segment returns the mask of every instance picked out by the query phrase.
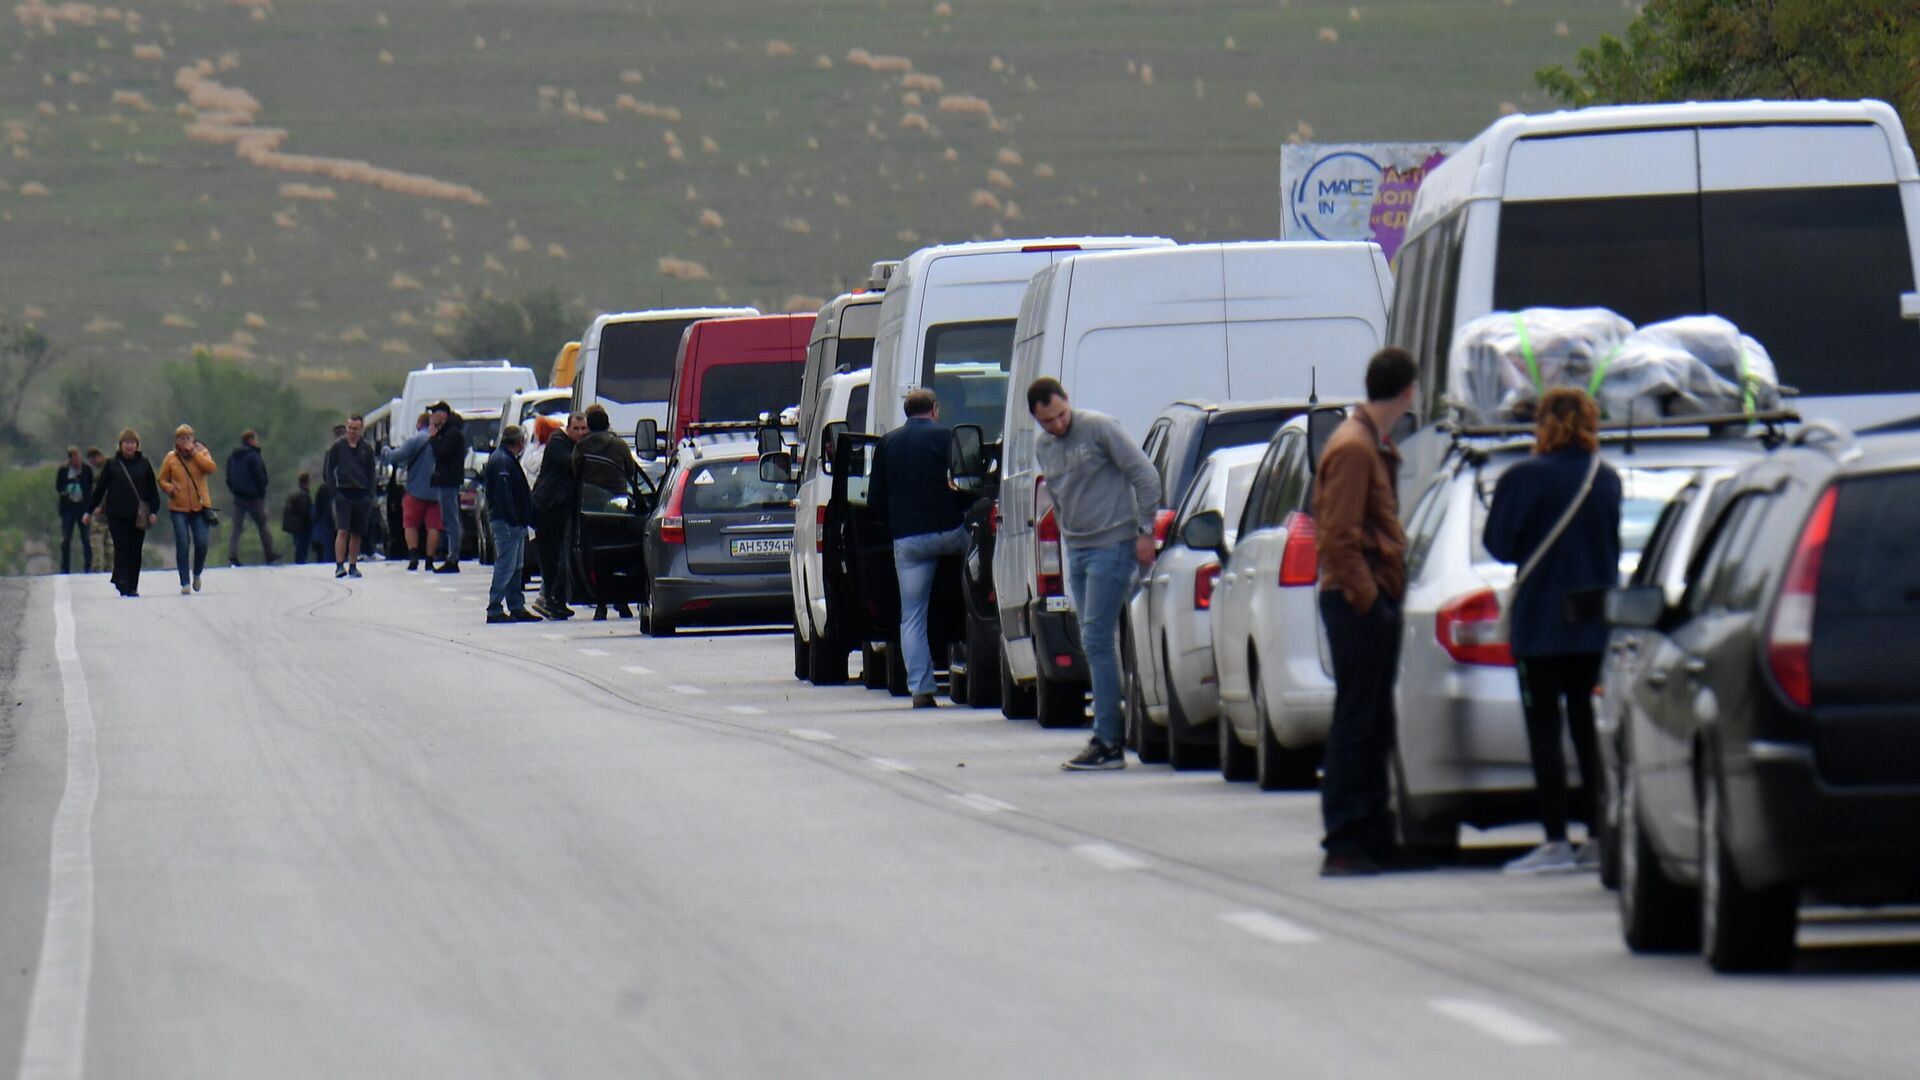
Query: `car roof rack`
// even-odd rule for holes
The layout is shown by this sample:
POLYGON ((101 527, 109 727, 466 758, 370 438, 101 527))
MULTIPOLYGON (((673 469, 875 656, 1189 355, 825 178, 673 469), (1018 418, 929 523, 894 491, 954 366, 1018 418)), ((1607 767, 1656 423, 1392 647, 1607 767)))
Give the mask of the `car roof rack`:
POLYGON ((1858 458, 1864 453, 1858 439, 1852 429, 1833 420, 1821 418, 1806 421, 1790 440, 1791 445, 1818 448, 1830 454, 1837 462, 1846 463, 1858 458))
MULTIPOLYGON (((1786 441, 1784 429, 1787 425, 1803 423, 1800 415, 1792 410, 1772 410, 1750 413, 1745 412, 1656 418, 1652 420, 1605 420, 1598 425, 1601 433, 1632 435, 1639 432, 1660 432, 1696 428, 1763 427, 1768 440, 1774 442, 1786 441)), ((1455 444, 1474 438, 1509 438, 1534 435, 1535 425, 1530 422, 1514 422, 1490 424, 1465 424, 1442 420, 1436 427, 1449 434, 1455 444)), ((1809 425, 1825 423, 1810 420, 1809 425)))

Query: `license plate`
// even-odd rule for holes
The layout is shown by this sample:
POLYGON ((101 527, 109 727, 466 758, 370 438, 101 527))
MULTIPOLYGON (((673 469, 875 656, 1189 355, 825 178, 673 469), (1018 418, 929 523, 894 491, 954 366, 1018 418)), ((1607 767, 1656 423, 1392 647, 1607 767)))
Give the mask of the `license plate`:
POLYGON ((736 538, 730 540, 730 553, 732 557, 744 557, 791 554, 793 539, 789 536, 774 538, 736 538))
POLYGON ((1056 596, 1045 598, 1045 610, 1050 613, 1060 613, 1072 610, 1070 597, 1056 596))

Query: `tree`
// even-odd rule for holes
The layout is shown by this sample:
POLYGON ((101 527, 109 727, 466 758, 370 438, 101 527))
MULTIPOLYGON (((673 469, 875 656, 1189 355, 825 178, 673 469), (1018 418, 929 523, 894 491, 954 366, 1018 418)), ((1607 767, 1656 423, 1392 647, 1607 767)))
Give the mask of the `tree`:
POLYGON ((0 335, 5 335, 5 340, 0 342, 0 397, 0 443, 14 449, 26 448, 30 440, 19 422, 31 385, 56 363, 61 355, 45 335, 32 326, 11 327, 0 319, 0 335))
POLYGON ((1574 106, 1715 99, 1879 99, 1899 110, 1911 142, 1920 143, 1920 15, 1914 0, 1651 0, 1621 40, 1604 34, 1597 44, 1577 52, 1573 73, 1558 65, 1537 70, 1535 83, 1558 99, 1574 106))
POLYGON ((56 453, 69 444, 107 446, 121 425, 117 418, 118 400, 114 384, 97 364, 89 364, 78 370, 69 371, 55 383, 48 406, 43 446, 56 453))
POLYGON ((435 339, 455 359, 507 359, 543 372, 563 344, 572 339, 582 320, 554 290, 548 289, 510 300, 490 299, 481 301, 459 317, 452 332, 435 339))

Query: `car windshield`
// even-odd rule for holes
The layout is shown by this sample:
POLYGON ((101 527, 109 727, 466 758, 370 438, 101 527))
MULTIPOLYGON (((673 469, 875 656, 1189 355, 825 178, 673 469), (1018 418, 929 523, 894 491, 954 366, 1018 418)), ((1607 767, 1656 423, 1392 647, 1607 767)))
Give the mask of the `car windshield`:
POLYGON ((628 403, 666 400, 670 394, 675 359, 683 333, 693 319, 671 318, 609 323, 603 326, 596 356, 596 394, 611 401, 628 403))
MULTIPOLYGON (((1622 487, 1622 502, 1620 523, 1621 569, 1623 576, 1632 573, 1664 508, 1698 472, 1698 467, 1678 465, 1641 468, 1616 466, 1622 487)), ((1479 498, 1475 498, 1473 527, 1475 563, 1482 564, 1496 562, 1482 544, 1487 515, 1498 473, 1484 469, 1480 481, 1479 498)))
POLYGON ((799 397, 805 364, 794 362, 757 362, 718 365, 707 368, 700 380, 698 420, 704 422, 743 421, 757 420, 762 412, 776 414, 799 397))
POLYGON ((793 483, 768 482, 760 478, 758 458, 748 460, 697 464, 690 466, 683 499, 683 509, 687 513, 789 508, 793 503, 796 487, 793 483))

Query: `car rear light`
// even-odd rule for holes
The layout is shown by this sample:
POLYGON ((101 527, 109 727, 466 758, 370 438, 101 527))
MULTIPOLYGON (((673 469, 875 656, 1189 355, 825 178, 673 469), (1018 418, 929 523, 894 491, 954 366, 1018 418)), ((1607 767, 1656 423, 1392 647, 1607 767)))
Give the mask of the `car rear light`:
POLYGON ((990 535, 996 536, 1000 530, 1002 514, 998 503, 996 502, 989 516, 989 523, 990 535))
POLYGON ((1498 598, 1491 589, 1483 589, 1450 599, 1436 612, 1435 631, 1440 645, 1454 661, 1461 664, 1510 667, 1515 664, 1509 643, 1502 638, 1499 625, 1500 607, 1498 598))
POLYGON ((1198 611, 1210 610, 1215 587, 1222 569, 1218 562, 1207 564, 1199 569, 1194 580, 1194 609, 1198 611))
POLYGON ((1026 253, 1036 253, 1070 251, 1081 251, 1081 246, 1077 244, 1035 244, 1022 247, 1021 252, 1026 253))
POLYGON ((683 509, 687 471, 683 469, 678 472, 661 522, 660 538, 663 543, 681 545, 686 543, 685 535, 683 509))
POLYGON ((1039 511, 1034 532, 1035 558, 1035 592, 1038 597, 1065 596, 1063 561, 1058 524, 1054 506, 1045 486, 1045 480, 1042 476, 1036 480, 1035 507, 1039 511))
POLYGON ((818 504, 816 508, 815 522, 816 528, 816 553, 824 553, 824 535, 826 527, 827 509, 826 504, 818 504))
POLYGON ((1168 509, 1158 510, 1155 516, 1153 530, 1154 547, 1156 551, 1161 550, 1165 546, 1170 528, 1176 516, 1175 511, 1168 509))
POLYGON ((1317 535, 1313 517, 1305 512, 1294 511, 1284 520, 1287 533, 1278 574, 1278 584, 1282 587, 1313 586, 1317 581, 1318 560, 1316 543, 1317 535))
POLYGON ((1819 574, 1837 500, 1837 489, 1829 488, 1822 496, 1803 529, 1769 620, 1766 649, 1768 667, 1783 694, 1801 709, 1812 705, 1811 650, 1819 574))

